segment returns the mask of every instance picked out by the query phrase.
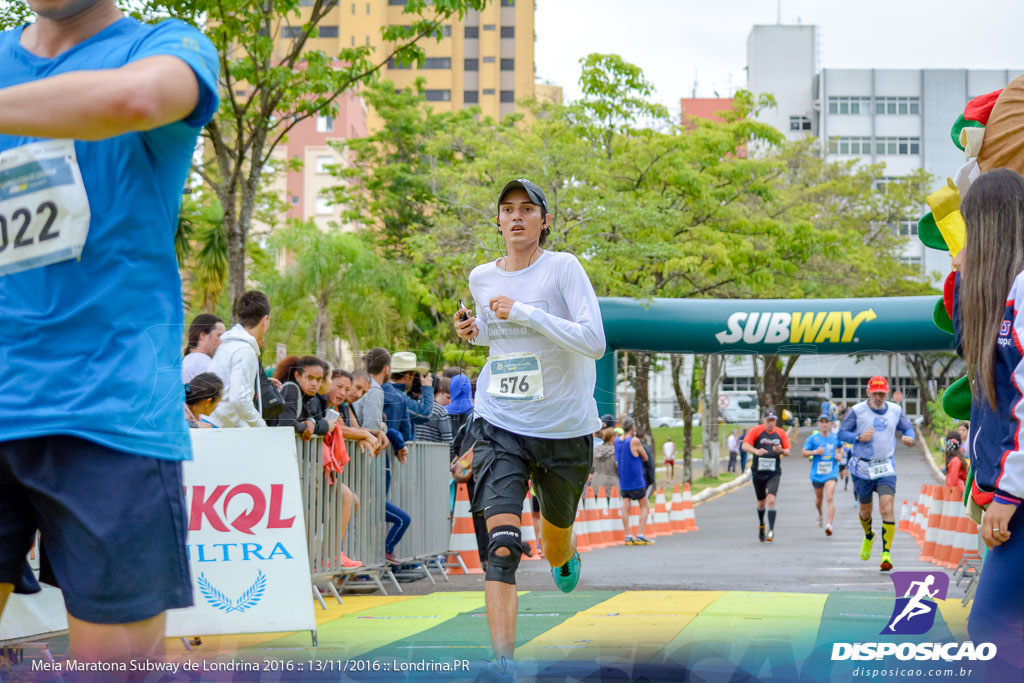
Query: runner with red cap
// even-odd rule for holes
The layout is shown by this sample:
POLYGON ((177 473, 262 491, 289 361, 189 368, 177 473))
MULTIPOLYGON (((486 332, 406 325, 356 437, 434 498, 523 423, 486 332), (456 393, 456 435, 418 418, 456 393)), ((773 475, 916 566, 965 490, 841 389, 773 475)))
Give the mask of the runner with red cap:
POLYGON ((902 443, 911 448, 915 442, 915 432, 901 405, 887 401, 889 386, 885 377, 875 375, 867 382, 868 399, 853 406, 844 418, 838 434, 839 439, 852 445, 848 468, 860 506, 860 519, 865 535, 860 554, 862 560, 870 560, 874 536, 872 529, 873 495, 877 492, 882 523, 883 546, 880 566, 882 571, 890 571, 893 566, 890 550, 895 529, 894 502, 896 478, 894 456, 896 431, 902 432, 902 443))

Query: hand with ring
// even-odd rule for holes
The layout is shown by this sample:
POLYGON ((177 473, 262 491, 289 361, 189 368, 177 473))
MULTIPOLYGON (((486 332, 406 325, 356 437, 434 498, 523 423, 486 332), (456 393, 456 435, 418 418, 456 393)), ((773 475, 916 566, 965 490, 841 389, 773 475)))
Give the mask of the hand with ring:
POLYGON ((1007 530, 1011 519, 1017 511, 1017 505, 993 501, 985 512, 980 527, 982 537, 987 547, 991 549, 1000 545, 1010 539, 1011 533, 1007 530))

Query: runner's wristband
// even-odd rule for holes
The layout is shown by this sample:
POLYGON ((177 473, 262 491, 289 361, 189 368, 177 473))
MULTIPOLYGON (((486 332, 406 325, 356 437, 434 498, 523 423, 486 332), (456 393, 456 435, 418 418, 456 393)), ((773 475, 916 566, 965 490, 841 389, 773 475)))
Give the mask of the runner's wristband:
POLYGON ((997 489, 993 496, 993 500, 1005 504, 1009 504, 1017 506, 1021 504, 1022 500, 1016 497, 997 489))

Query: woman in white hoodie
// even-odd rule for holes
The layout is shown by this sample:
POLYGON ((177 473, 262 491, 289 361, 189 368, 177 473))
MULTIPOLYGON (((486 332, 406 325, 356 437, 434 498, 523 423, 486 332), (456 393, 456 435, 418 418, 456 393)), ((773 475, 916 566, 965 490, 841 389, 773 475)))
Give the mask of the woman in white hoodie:
POLYGON ((239 299, 235 308, 236 325, 222 335, 220 343, 208 370, 214 373, 225 383, 223 397, 216 409, 209 417, 210 422, 220 427, 266 427, 265 422, 257 409, 254 398, 259 367, 259 353, 269 326, 270 305, 266 295, 258 291, 247 291, 239 299))

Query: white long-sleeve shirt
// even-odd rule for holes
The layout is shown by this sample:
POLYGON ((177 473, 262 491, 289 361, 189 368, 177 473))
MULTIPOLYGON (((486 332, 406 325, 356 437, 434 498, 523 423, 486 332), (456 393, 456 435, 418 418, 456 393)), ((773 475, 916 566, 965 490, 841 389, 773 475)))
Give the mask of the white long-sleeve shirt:
POLYGON ((493 262, 479 266, 470 273, 469 284, 475 304, 479 334, 472 342, 489 346, 490 356, 527 352, 535 354, 540 360, 544 386, 543 400, 525 401, 493 397, 488 393, 491 371, 487 363, 478 379, 474 405, 475 413, 492 424, 517 434, 543 438, 569 438, 595 433, 601 426, 594 394, 596 375, 595 361, 604 355, 606 346, 603 324, 596 295, 585 270, 573 254, 544 251, 533 264, 522 270, 505 273, 493 262), (516 301, 507 320, 499 320, 489 307, 490 299, 504 295, 516 301))

